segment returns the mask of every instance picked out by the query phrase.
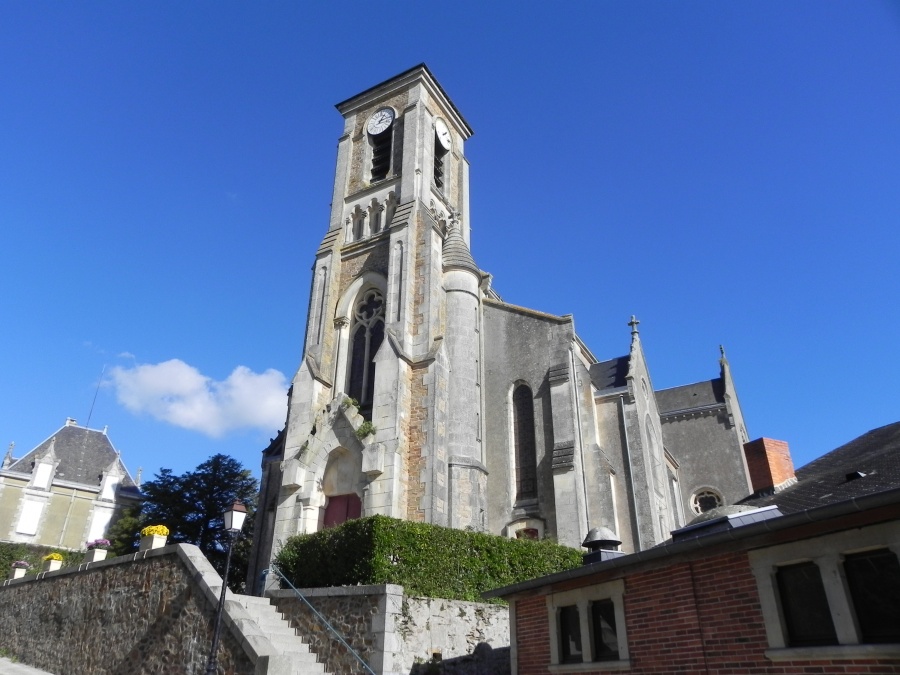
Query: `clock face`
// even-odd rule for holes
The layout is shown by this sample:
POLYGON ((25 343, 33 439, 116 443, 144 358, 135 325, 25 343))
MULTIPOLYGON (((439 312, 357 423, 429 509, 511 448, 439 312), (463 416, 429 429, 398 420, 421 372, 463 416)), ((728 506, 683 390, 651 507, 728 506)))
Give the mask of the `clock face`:
POLYGON ((390 108, 386 107, 378 110, 372 115, 368 121, 366 129, 369 134, 374 136, 380 134, 390 127, 394 119, 394 111, 390 108))
POLYGON ((435 129, 438 141, 445 150, 450 150, 452 142, 452 137, 446 123, 440 119, 435 120, 435 129))

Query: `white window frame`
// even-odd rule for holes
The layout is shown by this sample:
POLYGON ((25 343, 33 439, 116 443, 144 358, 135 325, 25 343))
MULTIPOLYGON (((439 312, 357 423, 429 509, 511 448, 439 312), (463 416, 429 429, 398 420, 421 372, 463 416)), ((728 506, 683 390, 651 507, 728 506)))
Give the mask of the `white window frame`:
POLYGON ((33 481, 31 487, 35 489, 45 490, 49 490, 53 476, 53 465, 47 462, 39 462, 35 468, 33 481))
POLYGON ((900 522, 891 522, 790 543, 749 552, 748 557, 757 584, 769 648, 764 654, 772 661, 783 661, 809 659, 858 658, 900 658, 900 644, 873 644, 861 643, 851 598, 843 570, 843 560, 846 555, 872 550, 887 548, 900 557, 900 522), (790 647, 776 580, 778 567, 810 561, 818 565, 839 644, 834 646, 790 647))
POLYGON ((631 667, 629 656, 624 607, 625 580, 621 579, 600 584, 559 593, 550 594, 546 598, 550 643, 550 651, 551 663, 548 668, 550 673, 571 673, 606 670, 626 670, 631 667), (618 660, 593 661, 593 639, 591 621, 591 603, 600 600, 612 600, 615 610, 616 628, 619 656, 618 660), (559 628, 558 618, 560 608, 574 605, 578 607, 584 661, 580 663, 560 664, 559 628))
POLYGON ((108 530, 114 514, 114 507, 110 505, 95 503, 91 516, 90 525, 88 530, 87 541, 92 541, 100 538, 104 538, 108 530))
POLYGON ((22 502, 19 516, 15 531, 18 534, 30 536, 35 536, 40 528, 41 519, 46 505, 46 501, 36 501, 25 498, 22 502))

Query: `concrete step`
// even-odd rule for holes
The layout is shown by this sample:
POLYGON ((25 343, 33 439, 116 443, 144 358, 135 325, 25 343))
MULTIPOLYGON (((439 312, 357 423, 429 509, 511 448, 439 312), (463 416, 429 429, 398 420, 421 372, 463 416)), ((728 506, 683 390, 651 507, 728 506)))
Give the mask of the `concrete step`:
POLYGON ((311 651, 309 645, 298 636, 297 632, 268 599, 253 596, 235 595, 233 597, 243 606, 252 619, 266 636, 274 648, 284 656, 290 658, 291 663, 292 675, 327 675, 324 664, 317 662, 317 655, 311 651))

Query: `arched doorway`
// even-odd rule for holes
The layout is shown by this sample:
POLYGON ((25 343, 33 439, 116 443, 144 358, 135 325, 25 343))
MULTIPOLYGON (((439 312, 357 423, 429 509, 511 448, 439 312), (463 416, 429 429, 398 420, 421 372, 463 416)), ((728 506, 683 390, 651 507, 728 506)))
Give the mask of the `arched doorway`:
POLYGON ((348 520, 359 518, 362 514, 362 503, 360 497, 363 485, 361 466, 362 459, 361 454, 340 447, 333 450, 329 455, 322 481, 322 490, 327 499, 323 509, 321 528, 327 528, 337 526, 348 520))

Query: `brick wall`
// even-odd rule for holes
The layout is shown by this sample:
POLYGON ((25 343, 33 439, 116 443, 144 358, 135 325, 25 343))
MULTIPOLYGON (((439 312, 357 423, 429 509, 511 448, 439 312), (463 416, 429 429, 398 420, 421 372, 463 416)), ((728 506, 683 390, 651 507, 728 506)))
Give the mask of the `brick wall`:
MULTIPOLYGON (((728 675, 819 673, 900 673, 900 659, 859 658, 799 659, 792 661, 773 661, 766 658, 767 640, 756 585, 746 553, 726 553, 704 560, 684 562, 653 571, 637 572, 626 577, 624 601, 631 668, 615 672, 642 674, 701 673, 708 675, 728 675)), ((547 674, 550 661, 549 629, 545 595, 518 600, 515 605, 518 675, 547 674)), ((579 675, 601 674, 609 670, 579 670, 579 675)))

